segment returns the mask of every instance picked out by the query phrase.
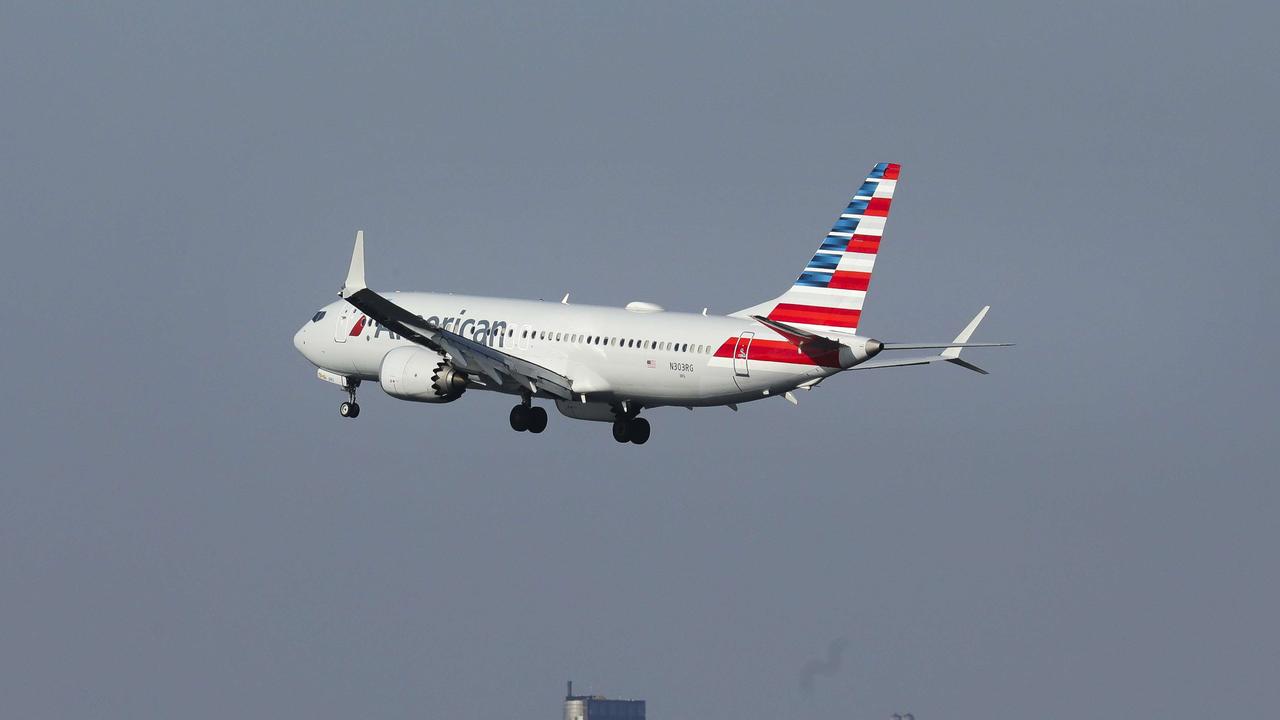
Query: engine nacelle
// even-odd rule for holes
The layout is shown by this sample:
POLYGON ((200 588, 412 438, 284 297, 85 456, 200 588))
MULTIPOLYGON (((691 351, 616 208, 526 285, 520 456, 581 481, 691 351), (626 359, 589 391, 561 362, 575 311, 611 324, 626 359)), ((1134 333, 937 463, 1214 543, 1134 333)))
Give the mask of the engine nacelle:
POLYGON ((400 347, 389 351, 382 359, 379 371, 379 382, 385 393, 398 399, 422 402, 439 403, 451 402, 461 396, 467 387, 467 376, 455 368, 439 353, 425 348, 413 347, 400 347))

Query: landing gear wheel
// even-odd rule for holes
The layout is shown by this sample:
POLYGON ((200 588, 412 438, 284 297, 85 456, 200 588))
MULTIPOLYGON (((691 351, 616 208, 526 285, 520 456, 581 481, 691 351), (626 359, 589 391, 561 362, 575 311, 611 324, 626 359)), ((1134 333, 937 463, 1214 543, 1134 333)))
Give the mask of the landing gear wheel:
POLYGON ((629 441, 640 446, 649 440, 651 430, 649 422, 646 419, 637 417, 631 420, 628 432, 628 437, 629 441))
POLYGON ((347 402, 343 402, 340 406, 340 415, 345 418, 351 418, 353 419, 359 416, 360 410, 358 403, 349 401, 347 402))
POLYGON ((548 418, 545 408, 533 406, 527 409, 528 421, 528 431, 535 434, 541 433, 547 428, 548 418))
POLYGON ((517 405, 512 408, 509 417, 511 428, 519 433, 530 429, 530 408, 524 405, 517 405))
POLYGON ((619 419, 613 423, 613 436, 616 441, 620 443, 624 443, 628 442, 630 433, 630 422, 624 419, 619 419))

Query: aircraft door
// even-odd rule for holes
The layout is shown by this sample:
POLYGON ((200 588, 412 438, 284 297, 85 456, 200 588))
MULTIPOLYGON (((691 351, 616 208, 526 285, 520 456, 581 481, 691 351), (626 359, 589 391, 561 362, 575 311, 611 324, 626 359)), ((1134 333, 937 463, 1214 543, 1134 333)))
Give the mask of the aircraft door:
POLYGON ((347 304, 337 315, 334 328, 334 340, 339 343, 344 343, 350 335, 358 313, 353 306, 347 304))
POLYGON ((754 337, 754 332, 749 331, 741 333, 735 345, 733 360, 735 382, 740 378, 746 378, 750 376, 748 360, 749 356, 749 349, 754 337))

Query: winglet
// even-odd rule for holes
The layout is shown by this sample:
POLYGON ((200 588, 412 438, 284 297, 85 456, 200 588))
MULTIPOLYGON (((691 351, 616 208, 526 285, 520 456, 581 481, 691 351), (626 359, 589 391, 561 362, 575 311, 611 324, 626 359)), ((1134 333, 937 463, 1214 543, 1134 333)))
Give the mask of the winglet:
MULTIPOLYGON (((954 342, 960 344, 967 343, 969 339, 983 319, 989 310, 991 306, 984 306, 980 311, 962 331, 955 338, 954 342)), ((958 347, 950 347, 943 350, 941 356, 949 360, 958 358, 962 348, 958 347)))
POLYGON ((366 288, 364 268, 364 244, 363 231, 359 230, 357 234, 350 265, 347 276, 340 294, 343 298, 349 298, 357 292, 366 288))

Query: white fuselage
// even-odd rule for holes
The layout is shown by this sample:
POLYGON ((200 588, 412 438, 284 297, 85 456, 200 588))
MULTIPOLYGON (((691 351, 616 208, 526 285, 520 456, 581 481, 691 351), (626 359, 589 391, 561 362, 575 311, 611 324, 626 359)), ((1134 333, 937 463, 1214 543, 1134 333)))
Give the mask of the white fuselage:
MULTIPOLYGON (((836 363, 816 363, 770 329, 749 318, 668 312, 652 307, 644 311, 607 307, 434 293, 392 292, 386 297, 429 323, 573 378, 573 394, 590 402, 629 402, 647 406, 701 406, 737 403, 773 396, 841 371, 836 363)), ((295 336, 294 345, 313 364, 323 370, 362 380, 377 380, 384 355, 395 348, 415 345, 373 322, 342 299, 323 308, 323 316, 304 325, 295 336)), ((477 381, 473 387, 517 394, 526 389, 477 381)))

